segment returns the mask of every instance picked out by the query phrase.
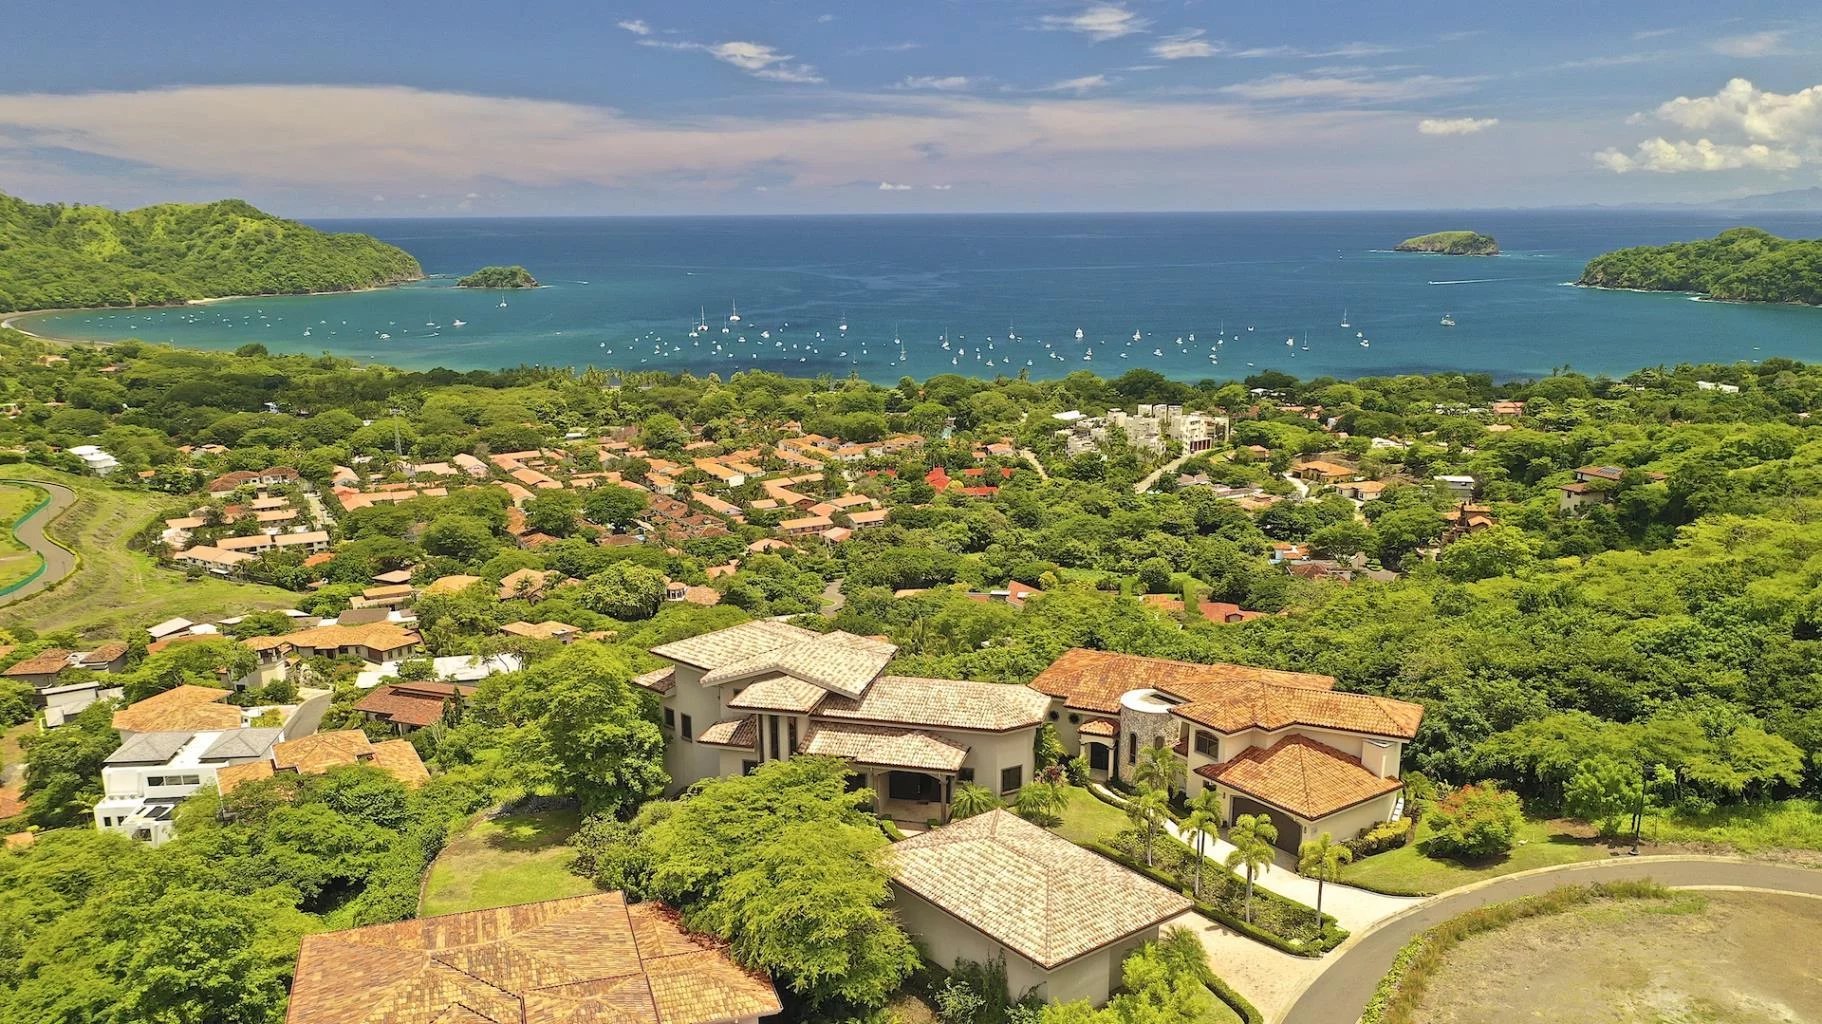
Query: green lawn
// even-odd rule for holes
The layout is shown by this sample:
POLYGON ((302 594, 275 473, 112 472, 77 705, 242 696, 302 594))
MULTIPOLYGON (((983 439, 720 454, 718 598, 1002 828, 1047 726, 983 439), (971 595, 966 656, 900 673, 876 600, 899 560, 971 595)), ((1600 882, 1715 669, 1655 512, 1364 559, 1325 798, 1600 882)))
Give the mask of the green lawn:
POLYGON ((1770 849, 1822 850, 1822 800, 1799 798, 1762 804, 1722 808, 1710 814, 1669 818, 1652 817, 1647 819, 1643 832, 1648 842, 1687 845, 1713 844, 1730 847, 1745 854, 1770 849))
POLYGON ((592 882, 568 872, 574 853, 564 842, 580 827, 579 813, 570 809, 509 814, 478 820, 452 839, 431 866, 419 916, 431 916, 587 894, 596 891, 592 882))
POLYGON ((298 596, 281 589, 208 577, 192 581, 180 573, 158 567, 148 555, 127 550, 127 540, 153 520, 170 499, 160 495, 110 486, 94 478, 74 476, 23 463, 4 467, 5 475, 63 483, 77 492, 78 501, 47 528, 48 535, 74 549, 81 561, 74 573, 61 584, 0 607, 0 625, 19 623, 42 632, 72 629, 96 639, 124 637, 127 632, 174 616, 208 621, 255 610, 291 606, 298 596))
POLYGON ((12 529, 22 516, 48 497, 47 492, 31 486, 0 483, 0 587, 5 587, 29 576, 42 565, 43 559, 14 536, 12 529))
POLYGON ((1053 830, 1066 838, 1077 843, 1108 839, 1123 829, 1130 827, 1130 822, 1124 811, 1099 799, 1085 788, 1072 786, 1068 790, 1068 803, 1062 815, 1062 822, 1053 830))
POLYGON ((1341 881, 1390 892, 1432 894, 1488 878, 1527 870, 1609 857, 1610 848, 1574 832, 1566 822, 1526 820, 1519 832, 1519 843, 1507 856, 1489 861, 1467 864, 1426 856, 1421 848, 1430 831, 1420 824, 1418 841, 1402 848, 1362 859, 1344 868, 1341 881))

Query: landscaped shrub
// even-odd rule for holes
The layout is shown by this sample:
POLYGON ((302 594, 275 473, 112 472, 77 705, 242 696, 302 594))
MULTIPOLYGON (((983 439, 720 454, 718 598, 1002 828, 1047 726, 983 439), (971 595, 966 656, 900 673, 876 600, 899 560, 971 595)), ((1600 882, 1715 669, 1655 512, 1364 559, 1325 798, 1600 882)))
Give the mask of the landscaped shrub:
POLYGON ((1414 832, 1414 822, 1407 817, 1396 820, 1383 822, 1363 829, 1353 838, 1347 840, 1343 843, 1357 859, 1403 847, 1408 843, 1414 832))
MULTIPOLYGON (((1252 921, 1245 920, 1246 885, 1244 879, 1212 859, 1203 864, 1201 893, 1198 909, 1229 927, 1292 953, 1310 956, 1334 947, 1348 934, 1338 926, 1332 916, 1324 915, 1320 921, 1312 908, 1254 885, 1252 921)), ((1171 836, 1161 834, 1153 843, 1153 866, 1145 867, 1142 836, 1128 828, 1104 844, 1093 844, 1089 847, 1188 895, 1192 895, 1196 854, 1190 847, 1171 836)))
POLYGON ((1522 810, 1518 796, 1491 783, 1460 786, 1437 803, 1433 811, 1434 826, 1425 851, 1440 856, 1474 860, 1490 858, 1507 852, 1512 848, 1522 821, 1522 810))

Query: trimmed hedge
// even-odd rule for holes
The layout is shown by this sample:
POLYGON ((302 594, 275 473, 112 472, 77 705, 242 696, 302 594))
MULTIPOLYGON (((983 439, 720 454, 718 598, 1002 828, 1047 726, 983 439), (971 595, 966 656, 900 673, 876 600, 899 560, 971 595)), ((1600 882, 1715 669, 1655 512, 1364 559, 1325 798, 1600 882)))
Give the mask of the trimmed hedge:
POLYGON ((1222 979, 1204 962, 1200 967, 1201 982, 1222 1002, 1235 1012, 1245 1024, 1264 1024, 1264 1017, 1245 997, 1232 988, 1222 979))
POLYGON ((1497 929, 1527 918, 1557 914, 1597 900, 1634 899, 1669 899, 1676 895, 1668 888, 1647 880, 1562 886, 1537 895, 1475 909, 1420 933, 1400 950, 1387 974, 1381 979, 1360 1020, 1360 1024, 1412 1024, 1417 1009, 1436 971, 1441 967, 1448 951, 1472 936, 1497 929))
MULTIPOLYGON (((1145 876, 1192 899, 1195 912, 1241 934, 1290 954, 1307 957, 1319 957, 1337 946, 1349 936, 1333 916, 1325 913, 1321 918, 1322 939, 1314 943, 1302 945, 1244 920, 1244 918, 1218 907, 1194 899, 1191 889, 1169 874, 1127 857, 1121 851, 1100 842, 1088 842, 1079 845, 1145 876)), ((1255 885, 1254 900, 1259 901, 1275 901, 1314 914, 1313 910, 1255 885)), ((1213 871, 1226 873, 1227 869, 1215 865, 1213 871)))

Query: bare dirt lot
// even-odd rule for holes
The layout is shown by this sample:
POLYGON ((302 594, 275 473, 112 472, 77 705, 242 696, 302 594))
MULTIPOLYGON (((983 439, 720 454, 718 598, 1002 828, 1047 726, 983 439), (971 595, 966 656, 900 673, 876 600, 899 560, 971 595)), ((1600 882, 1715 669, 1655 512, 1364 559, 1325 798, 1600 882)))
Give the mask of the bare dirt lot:
POLYGON ((1822 900, 1746 892, 1710 891, 1680 895, 1676 901, 1623 901, 1525 921, 1467 940, 1449 954, 1446 965, 1434 978, 1417 1019, 1425 1024, 1511 1024, 1530 1021, 1573 1022, 1580 1024, 1792 1024, 1822 1020, 1822 964, 1812 937, 1822 933, 1822 900))

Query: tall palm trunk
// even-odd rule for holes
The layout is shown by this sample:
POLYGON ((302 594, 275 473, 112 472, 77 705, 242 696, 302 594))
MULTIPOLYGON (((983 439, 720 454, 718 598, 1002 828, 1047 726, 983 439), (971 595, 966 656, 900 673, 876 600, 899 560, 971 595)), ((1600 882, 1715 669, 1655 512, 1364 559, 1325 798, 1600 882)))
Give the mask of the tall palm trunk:
POLYGON ((1247 885, 1245 899, 1245 919, 1250 925, 1253 921, 1253 894, 1255 870, 1249 863, 1247 868, 1246 879, 1247 885))

